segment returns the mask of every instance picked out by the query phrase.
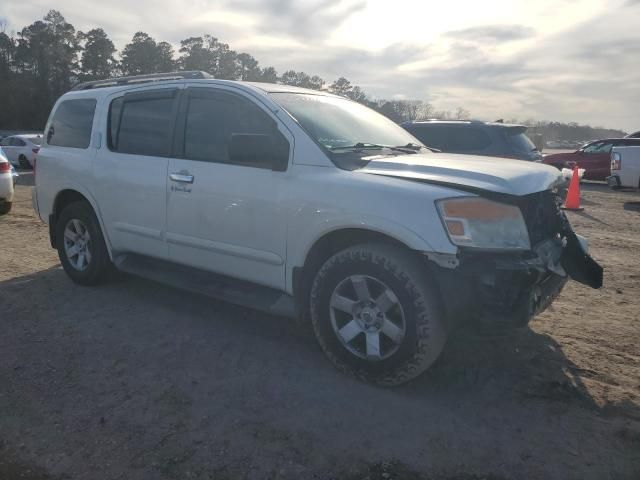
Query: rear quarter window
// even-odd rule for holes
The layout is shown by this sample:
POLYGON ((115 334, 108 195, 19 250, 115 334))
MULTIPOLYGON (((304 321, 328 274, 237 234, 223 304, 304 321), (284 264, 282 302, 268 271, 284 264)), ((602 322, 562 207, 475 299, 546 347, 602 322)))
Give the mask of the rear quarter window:
POLYGON ((420 125, 416 126, 409 126, 408 131, 421 141, 425 145, 429 147, 445 151, 447 146, 448 132, 449 128, 445 126, 435 125, 420 125))
POLYGON ((77 148, 85 149, 89 147, 93 121, 96 104, 96 99, 75 99, 64 101, 59 105, 54 114, 47 131, 47 144, 54 146, 77 148))
POLYGON ((510 147, 517 152, 527 153, 536 150, 536 146, 526 134, 518 129, 508 129, 505 133, 504 131, 505 138, 510 147))
POLYGON ((447 144, 448 149, 455 152, 465 152, 480 151, 485 149, 491 145, 491 139, 488 134, 481 130, 476 128, 465 128, 457 127, 455 128, 451 128, 451 130, 447 144))

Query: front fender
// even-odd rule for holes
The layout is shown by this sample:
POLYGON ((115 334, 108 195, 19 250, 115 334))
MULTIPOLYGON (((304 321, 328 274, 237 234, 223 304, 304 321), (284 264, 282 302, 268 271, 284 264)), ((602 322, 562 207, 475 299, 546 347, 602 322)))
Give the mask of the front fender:
MULTIPOLYGON (((344 216, 334 217, 328 216, 310 225, 308 223, 302 236, 294 232, 290 232, 290 240, 287 244, 291 246, 287 252, 287 288, 288 292, 293 292, 293 270, 297 267, 303 267, 306 259, 313 246, 325 236, 337 231, 349 229, 363 230, 385 235, 405 245, 409 248, 417 251, 456 254, 457 248, 449 242, 432 242, 424 238, 412 229, 387 219, 370 215, 360 215, 356 216, 344 216)), ((437 227, 441 229, 441 225, 438 220, 437 227)), ((317 216, 322 212, 315 211, 317 216)))

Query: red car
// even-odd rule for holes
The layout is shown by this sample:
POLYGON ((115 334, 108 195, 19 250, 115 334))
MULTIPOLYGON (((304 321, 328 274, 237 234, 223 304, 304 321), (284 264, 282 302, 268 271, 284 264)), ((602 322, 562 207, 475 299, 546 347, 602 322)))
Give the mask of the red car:
POLYGON ((617 139, 606 139, 593 141, 585 145, 575 152, 551 154, 544 156, 542 162, 546 164, 554 166, 559 169, 566 168, 573 168, 575 164, 580 168, 585 168, 584 179, 593 180, 600 180, 604 181, 610 174, 610 162, 611 164, 610 152, 614 146, 640 146, 640 138, 619 138, 617 139))

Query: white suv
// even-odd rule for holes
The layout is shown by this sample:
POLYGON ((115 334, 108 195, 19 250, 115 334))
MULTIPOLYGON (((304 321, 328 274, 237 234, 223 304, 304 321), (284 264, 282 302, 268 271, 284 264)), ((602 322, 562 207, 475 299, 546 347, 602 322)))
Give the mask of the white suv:
POLYGON ((104 279, 112 268, 278 314, 289 314, 310 322, 323 350, 337 367, 376 384, 394 385, 414 378, 435 361, 455 326, 472 324, 493 327, 522 326, 551 303, 569 277, 598 288, 602 283, 602 269, 586 253, 586 242, 576 236, 557 205, 553 188, 562 180, 557 169, 541 164, 430 152, 400 126, 360 104, 326 93, 287 86, 215 80, 197 71, 109 80, 79 85, 59 99, 53 108, 38 157, 34 205, 42 220, 49 223, 52 247, 57 248, 64 270, 77 283, 90 286, 104 279))

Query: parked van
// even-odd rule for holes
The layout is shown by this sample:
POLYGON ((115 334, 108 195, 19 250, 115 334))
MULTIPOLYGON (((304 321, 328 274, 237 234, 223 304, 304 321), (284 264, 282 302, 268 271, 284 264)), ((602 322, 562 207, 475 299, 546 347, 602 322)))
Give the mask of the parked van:
POLYGON ((82 285, 94 285, 106 279, 113 268, 274 313, 294 316, 311 323, 320 346, 337 368, 378 384, 395 385, 416 377, 437 359, 449 334, 469 323, 495 328, 521 327, 553 301, 570 277, 598 289, 602 282, 602 269, 586 254, 586 241, 575 234, 559 207, 555 187, 563 182, 558 169, 535 163, 431 152, 400 126, 362 105, 328 93, 281 85, 215 80, 197 71, 106 80, 81 84, 61 97, 53 107, 38 156, 33 202, 41 219, 49 224, 51 241, 69 278, 82 285))

